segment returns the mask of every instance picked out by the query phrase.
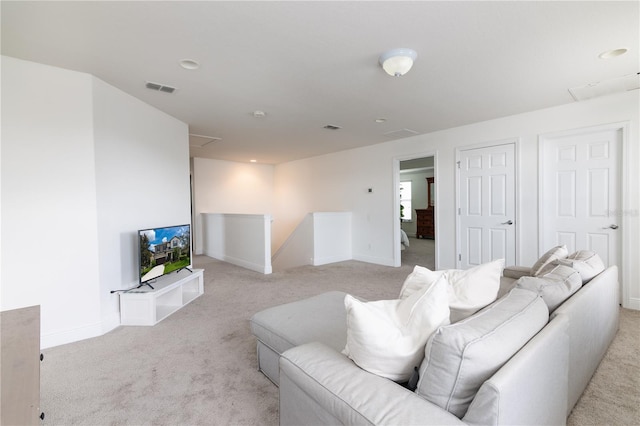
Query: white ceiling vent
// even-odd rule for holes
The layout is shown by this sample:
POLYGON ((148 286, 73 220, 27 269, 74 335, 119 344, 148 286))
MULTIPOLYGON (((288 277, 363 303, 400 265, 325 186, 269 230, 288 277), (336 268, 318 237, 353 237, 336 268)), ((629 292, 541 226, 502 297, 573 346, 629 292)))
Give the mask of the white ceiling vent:
POLYGON ((396 130, 385 133, 383 135, 392 139, 399 139, 417 135, 419 133, 415 131, 405 128, 397 130, 396 130))
POLYGON ((193 134, 189 134, 189 145, 192 147, 203 148, 221 140, 222 138, 203 135, 193 134))
POLYGON ((580 87, 570 88, 569 91, 573 98, 577 101, 581 101, 597 97, 639 89, 640 87, 640 73, 636 73, 621 77, 588 84, 580 87))
POLYGON ((145 87, 151 90, 159 91, 167 93, 173 93, 176 89, 177 88, 166 85, 147 81, 145 87))

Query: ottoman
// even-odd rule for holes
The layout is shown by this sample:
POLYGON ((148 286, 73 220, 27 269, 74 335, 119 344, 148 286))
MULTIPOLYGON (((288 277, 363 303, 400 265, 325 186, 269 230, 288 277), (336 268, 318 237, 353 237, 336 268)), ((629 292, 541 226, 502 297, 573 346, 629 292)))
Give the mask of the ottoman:
POLYGON ((339 352, 343 350, 346 343, 346 312, 344 306, 344 299, 346 292, 332 291, 306 299, 273 307, 256 313, 250 320, 251 333, 257 338, 257 350, 258 370, 265 374, 274 384, 279 385, 279 359, 281 354, 290 348, 315 341, 323 343, 339 352))

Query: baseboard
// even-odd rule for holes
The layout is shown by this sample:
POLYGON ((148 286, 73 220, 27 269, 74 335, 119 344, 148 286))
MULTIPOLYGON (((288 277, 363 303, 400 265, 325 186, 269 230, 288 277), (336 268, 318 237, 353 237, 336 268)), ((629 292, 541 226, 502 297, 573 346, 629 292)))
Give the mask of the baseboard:
POLYGON ((334 256, 317 258, 313 258, 311 263, 315 266, 325 265, 328 264, 351 260, 353 258, 350 256, 344 255, 342 256, 334 256))
POLYGON ((381 265, 386 266, 394 266, 394 264, 393 259, 384 258, 369 256, 358 255, 354 255, 353 260, 361 261, 363 262, 381 265))
POLYGON ((627 307, 623 305, 624 308, 635 310, 640 310, 640 298, 629 298, 627 307))
POLYGON ((120 326, 121 324, 120 312, 119 311, 113 312, 102 319, 102 334, 105 334, 120 326))
POLYGON ((272 274, 272 265, 264 265, 251 262, 243 259, 237 258, 231 256, 213 253, 205 253, 207 256, 229 263, 251 270, 265 274, 272 274))
POLYGON ((44 349, 61 345, 75 342, 103 335, 102 321, 97 323, 91 324, 69 330, 41 335, 41 349, 44 349))

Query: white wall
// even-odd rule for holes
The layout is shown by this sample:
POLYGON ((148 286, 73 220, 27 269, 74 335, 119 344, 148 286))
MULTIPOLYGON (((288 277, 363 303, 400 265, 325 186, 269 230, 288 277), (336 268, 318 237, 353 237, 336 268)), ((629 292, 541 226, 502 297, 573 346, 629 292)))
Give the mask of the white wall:
POLYGON ((130 287, 137 279, 136 231, 143 227, 190 223, 188 137, 187 126, 89 75, 2 56, 2 198, 1 235, 2 244, 0 308, 4 310, 41 304, 41 346, 47 347, 100 335, 119 324, 117 296, 109 294, 109 290, 130 287))
POLYGON ((192 158, 192 172, 194 201, 194 225, 195 251, 198 255, 203 253, 203 238, 202 213, 217 213, 272 214, 273 210, 274 176, 274 165, 250 164, 200 158, 192 158))
POLYGON ((128 288, 138 283, 138 229, 187 224, 191 222, 190 211, 189 157, 188 148, 188 125, 93 77, 94 130, 97 206, 99 273, 102 314, 105 332, 119 324, 119 302, 117 294, 111 294, 110 290, 128 288))
POLYGON ((2 205, 1 237, 3 250, 1 262, 1 309, 5 310, 41 304, 42 345, 46 347, 53 336, 71 340, 81 335, 99 333, 101 329, 97 241, 98 243, 92 104, 92 79, 89 75, 36 64, 2 56, 2 187, 1 191, 2 205))
POLYGON ((538 257, 538 139, 540 134, 624 121, 630 122, 626 177, 629 181, 629 192, 625 194, 626 231, 630 237, 623 253, 623 273, 628 286, 632 305, 640 307, 640 285, 638 280, 640 259, 640 229, 638 216, 640 187, 640 158, 638 138, 639 106, 639 91, 625 93, 474 124, 357 149, 277 165, 275 169, 275 205, 274 216, 282 220, 274 222, 273 233, 274 244, 277 248, 307 212, 319 210, 345 210, 353 212, 353 251, 355 259, 391 265, 395 262, 393 246, 394 222, 394 205, 393 170, 396 159, 409 157, 413 154, 432 152, 436 154, 437 210, 436 234, 440 236, 436 256, 439 268, 455 267, 455 229, 456 224, 455 205, 456 148, 487 142, 519 138, 518 163, 517 264, 532 264, 538 257), (372 193, 367 193, 367 188, 374 188, 372 193))
POLYGON ((272 274, 271 251, 271 216, 258 214, 230 214, 206 213, 201 215, 204 233, 204 254, 210 257, 221 260, 255 271, 265 274, 272 274))

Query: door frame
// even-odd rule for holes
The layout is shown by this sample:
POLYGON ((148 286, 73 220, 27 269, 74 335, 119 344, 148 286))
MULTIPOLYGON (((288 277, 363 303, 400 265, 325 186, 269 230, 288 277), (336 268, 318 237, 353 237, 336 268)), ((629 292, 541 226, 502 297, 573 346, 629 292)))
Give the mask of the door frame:
MULTIPOLYGON (((434 157, 434 177, 436 184, 439 180, 438 169, 438 150, 422 152, 393 157, 393 206, 399 206, 400 202, 400 162, 427 157, 434 157)), ((400 228, 397 224, 400 223, 400 208, 393 208, 393 267, 401 267, 401 250, 400 245, 401 241, 400 228)), ((438 269, 439 249, 438 234, 439 236, 438 221, 439 192, 436 188, 435 197, 436 197, 434 209, 434 258, 436 270, 438 269)))
MULTIPOLYGON (((618 161, 621 190, 619 196, 620 212, 617 212, 621 226, 622 232, 620 232, 618 269, 621 292, 621 301, 623 308, 640 309, 640 300, 632 301, 630 297, 629 284, 631 282, 630 271, 625 265, 631 265, 631 239, 628 233, 623 231, 630 229, 630 217, 624 212, 630 212, 630 207, 627 195, 630 190, 630 178, 629 174, 631 157, 629 150, 629 144, 630 122, 625 121, 547 133, 540 134, 538 138, 538 230, 544 229, 545 224, 543 210, 540 202, 544 196, 543 174, 545 170, 544 158, 545 148, 549 144, 551 139, 559 138, 603 131, 620 131, 622 135, 618 161)), ((542 234, 538 231, 538 251, 542 250, 543 240, 542 234)))
POLYGON ((460 186, 460 165, 462 152, 475 149, 479 149, 512 144, 514 145, 514 214, 515 223, 514 248, 515 251, 514 256, 516 265, 520 265, 520 252, 519 248, 520 236, 520 207, 519 186, 520 178, 519 174, 520 154, 519 155, 521 139, 518 137, 489 141, 456 147, 455 152, 455 200, 456 224, 455 232, 456 254, 455 262, 457 268, 461 268, 461 260, 462 242, 461 244, 462 233, 460 221, 460 197, 461 193, 460 186))

